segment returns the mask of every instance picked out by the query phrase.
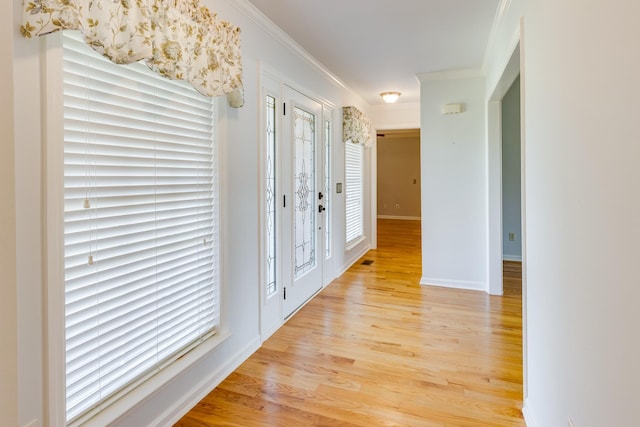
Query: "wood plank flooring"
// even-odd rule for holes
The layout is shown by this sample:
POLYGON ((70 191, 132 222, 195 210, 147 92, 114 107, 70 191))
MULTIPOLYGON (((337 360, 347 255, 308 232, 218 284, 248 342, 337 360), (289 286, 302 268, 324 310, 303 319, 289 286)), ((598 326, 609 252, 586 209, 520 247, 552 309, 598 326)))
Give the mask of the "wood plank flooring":
POLYGON ((419 221, 378 220, 378 249, 369 252, 363 259, 374 261, 371 265, 363 265, 361 260, 312 300, 267 341, 261 348, 175 425, 182 427, 218 426, 525 426, 521 413, 522 391, 521 295, 518 263, 505 263, 505 297, 495 297, 478 292, 421 286, 420 225, 419 221))

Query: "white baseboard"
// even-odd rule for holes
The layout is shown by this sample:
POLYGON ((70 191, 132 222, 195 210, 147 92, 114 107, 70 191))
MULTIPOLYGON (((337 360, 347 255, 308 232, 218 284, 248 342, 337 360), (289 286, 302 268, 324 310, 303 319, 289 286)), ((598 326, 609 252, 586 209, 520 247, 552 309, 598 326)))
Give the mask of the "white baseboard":
POLYGON ((523 407, 522 412, 523 416, 527 427, 536 427, 539 425, 535 423, 535 418, 531 409, 530 410, 531 406, 527 404, 526 399, 523 407))
POLYGON ((371 249, 370 245, 366 245, 361 251, 359 251, 349 259, 347 261, 343 266, 338 272, 336 278, 339 277, 343 274, 352 266, 363 256, 371 249))
POLYGON ((521 262, 522 260, 522 256, 514 255, 506 255, 506 254, 502 257, 504 261, 514 261, 521 262))
POLYGON ((385 219, 404 220, 409 220, 420 221, 422 217, 408 216, 399 216, 383 215, 379 215, 378 214, 377 219, 385 219))
POLYGON ((482 282, 466 281, 436 278, 422 277, 420 281, 421 285, 429 286, 446 287, 450 288, 459 289, 482 291, 487 292, 488 290, 486 284, 482 282))
POLYGON ((231 358, 219 369, 207 376, 194 387, 191 393, 176 401, 177 402, 159 415, 151 425, 158 426, 172 426, 177 422, 208 394, 245 361, 261 346, 261 341, 259 336, 258 336, 231 358))

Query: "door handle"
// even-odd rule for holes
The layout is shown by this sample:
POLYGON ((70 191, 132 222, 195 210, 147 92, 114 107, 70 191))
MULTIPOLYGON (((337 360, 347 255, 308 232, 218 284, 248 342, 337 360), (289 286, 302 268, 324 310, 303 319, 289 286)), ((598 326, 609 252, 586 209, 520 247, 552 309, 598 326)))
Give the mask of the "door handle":
POLYGON ((318 212, 321 213, 327 209, 324 206, 320 205, 318 205, 318 212))

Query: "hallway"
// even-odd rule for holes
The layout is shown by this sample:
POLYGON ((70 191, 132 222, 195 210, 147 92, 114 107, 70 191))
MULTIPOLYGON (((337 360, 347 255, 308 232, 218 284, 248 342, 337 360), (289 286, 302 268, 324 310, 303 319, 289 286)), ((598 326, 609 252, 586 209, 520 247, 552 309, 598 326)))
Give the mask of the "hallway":
POLYGON ((479 292, 420 286, 420 221, 378 220, 378 249, 371 251, 312 300, 271 337, 263 346, 179 422, 176 426, 383 426, 525 426, 521 415, 522 387, 521 291, 517 265, 508 265, 509 279, 505 279, 505 297, 495 297, 479 292))

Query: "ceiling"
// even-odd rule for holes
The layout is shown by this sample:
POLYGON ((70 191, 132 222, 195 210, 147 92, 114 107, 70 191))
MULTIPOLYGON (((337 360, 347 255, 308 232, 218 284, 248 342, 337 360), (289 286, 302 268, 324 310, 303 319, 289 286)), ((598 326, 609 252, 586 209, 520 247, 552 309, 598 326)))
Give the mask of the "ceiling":
POLYGON ((334 0, 312 1, 290 0, 248 0, 253 4, 349 87, 373 105, 382 103, 379 93, 386 91, 398 91, 403 94, 398 102, 419 102, 419 87, 416 74, 457 69, 480 68, 499 0, 334 0))

